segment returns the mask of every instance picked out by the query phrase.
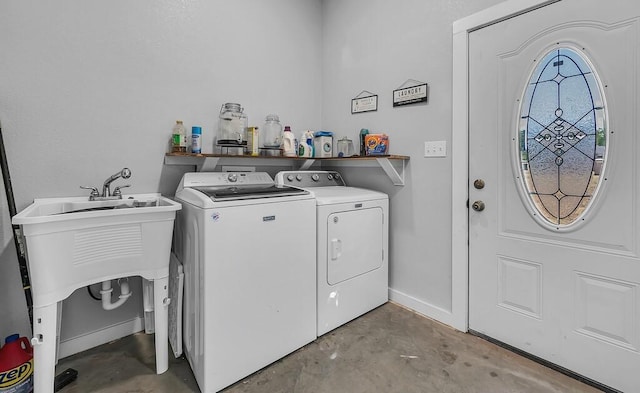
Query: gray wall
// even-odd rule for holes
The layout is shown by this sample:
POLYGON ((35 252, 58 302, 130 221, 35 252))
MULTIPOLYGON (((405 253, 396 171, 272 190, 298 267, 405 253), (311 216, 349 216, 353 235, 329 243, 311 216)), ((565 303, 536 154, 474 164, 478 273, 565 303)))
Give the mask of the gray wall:
POLYGON ((391 187, 389 180, 360 169, 342 170, 350 184, 383 190, 392 195, 391 204, 390 285, 392 298, 425 314, 439 318, 451 309, 451 163, 450 156, 443 158, 424 158, 424 141, 451 141, 452 65, 452 22, 500 2, 496 0, 436 1, 412 0, 393 1, 375 0, 323 0, 323 7, 323 127, 354 139, 361 128, 390 135, 390 153, 410 156, 404 187, 391 187), (429 102, 393 108, 392 92, 410 78, 428 83, 429 102), (363 90, 378 94, 378 111, 350 114, 350 100, 363 90))
MULTIPOLYGON (((37 197, 88 195, 79 185, 99 185, 110 175, 127 166, 133 173, 127 193, 158 192, 172 196, 183 171, 194 168, 163 166, 163 160, 175 119, 183 119, 186 126, 199 125, 203 126, 203 152, 212 152, 213 134, 223 102, 239 102, 244 106, 251 124, 261 125, 268 113, 275 112, 295 130, 319 128, 321 123, 321 2, 317 0, 272 0, 200 1, 142 0, 86 1, 64 0, 54 2, 7 0, 0 2, 0 120, 5 140, 18 210, 24 209, 37 197)), ((10 222, 3 211, 0 274, 0 287, 4 296, 0 306, 0 338, 14 332, 30 335, 10 232, 10 222)), ((129 299, 132 305, 106 313, 84 290, 77 290, 65 304, 61 337, 65 340, 142 315, 140 296, 129 299)))
MULTIPOLYGON (((13 238, 13 234, 7 200, 3 188, 0 193, 0 293, 4 299, 0 302, 0 338, 1 342, 4 346, 4 338, 8 335, 14 332, 26 333, 30 331, 25 298, 20 277, 16 253, 13 238)), ((2 174, 0 174, 0 179, 3 179, 2 174)))
MULTIPOLYGON (((423 159, 423 141, 451 139, 451 22, 499 2, 495 0, 269 0, 252 0, 187 2, 163 0, 144 0, 27 2, 18 0, 0 2, 0 119, 5 138, 18 208, 23 210, 34 198, 85 194, 78 185, 96 185, 126 165, 133 170, 131 193, 158 191, 171 196, 182 173, 192 168, 162 165, 171 128, 176 119, 203 127, 204 152, 210 152, 219 109, 224 102, 240 102, 246 109, 251 124, 261 125, 266 114, 274 111, 297 132, 304 129, 326 129, 355 140, 360 127, 390 135, 392 153, 411 156, 404 187, 394 187, 379 168, 341 168, 350 183, 386 191, 391 195, 391 236, 390 255, 392 298, 436 318, 439 311, 451 308, 450 216, 451 158, 423 159), (429 83, 429 103, 392 108, 391 92, 410 78, 429 83), (349 102, 364 89, 379 94, 378 112, 351 115, 349 102)), ((9 291, 0 308, 0 337, 15 332, 30 335, 10 234, 10 222, 2 214, 0 287, 9 291)), ((129 307, 106 313, 80 290, 65 302, 62 337, 70 339, 141 315, 141 307, 129 307)))

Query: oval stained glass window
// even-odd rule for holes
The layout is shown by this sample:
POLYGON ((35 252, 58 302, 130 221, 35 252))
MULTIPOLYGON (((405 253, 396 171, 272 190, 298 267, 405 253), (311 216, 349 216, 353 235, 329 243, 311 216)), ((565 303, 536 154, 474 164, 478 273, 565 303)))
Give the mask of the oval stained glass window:
POLYGON ((592 204, 600 184, 607 151, 606 111, 603 91, 597 75, 584 54, 575 49, 565 47, 552 50, 539 61, 527 83, 520 105, 518 126, 519 136, 518 141, 520 177, 521 183, 538 220, 557 229, 568 227, 582 219, 592 204))

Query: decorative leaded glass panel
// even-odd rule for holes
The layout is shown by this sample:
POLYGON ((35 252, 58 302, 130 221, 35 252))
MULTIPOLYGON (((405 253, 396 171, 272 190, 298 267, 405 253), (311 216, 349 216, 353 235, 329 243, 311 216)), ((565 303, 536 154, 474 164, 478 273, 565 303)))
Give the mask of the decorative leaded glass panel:
POLYGON ((547 222, 559 228, 568 226, 582 218, 592 202, 599 185, 606 156, 606 110, 601 86, 593 68, 582 53, 570 48, 558 48, 548 53, 539 61, 528 82, 521 101, 519 126, 519 163, 523 187, 537 213, 547 222))

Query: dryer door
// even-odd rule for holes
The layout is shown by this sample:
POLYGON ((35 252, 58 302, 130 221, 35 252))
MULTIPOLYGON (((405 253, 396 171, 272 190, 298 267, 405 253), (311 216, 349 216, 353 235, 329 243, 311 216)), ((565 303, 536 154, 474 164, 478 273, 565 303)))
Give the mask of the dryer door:
POLYGON ((383 228, 384 220, 382 208, 377 207, 331 213, 327 217, 327 283, 333 285, 381 267, 383 263, 383 228))

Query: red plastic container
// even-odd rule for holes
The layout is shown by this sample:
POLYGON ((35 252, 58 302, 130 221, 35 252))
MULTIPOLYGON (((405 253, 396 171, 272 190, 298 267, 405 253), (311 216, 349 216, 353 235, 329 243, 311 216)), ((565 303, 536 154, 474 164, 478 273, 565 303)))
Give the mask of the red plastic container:
POLYGON ((0 350, 0 393, 29 393, 33 392, 33 351, 29 341, 26 337, 21 337, 17 334, 9 335, 5 340, 5 345, 0 350))

